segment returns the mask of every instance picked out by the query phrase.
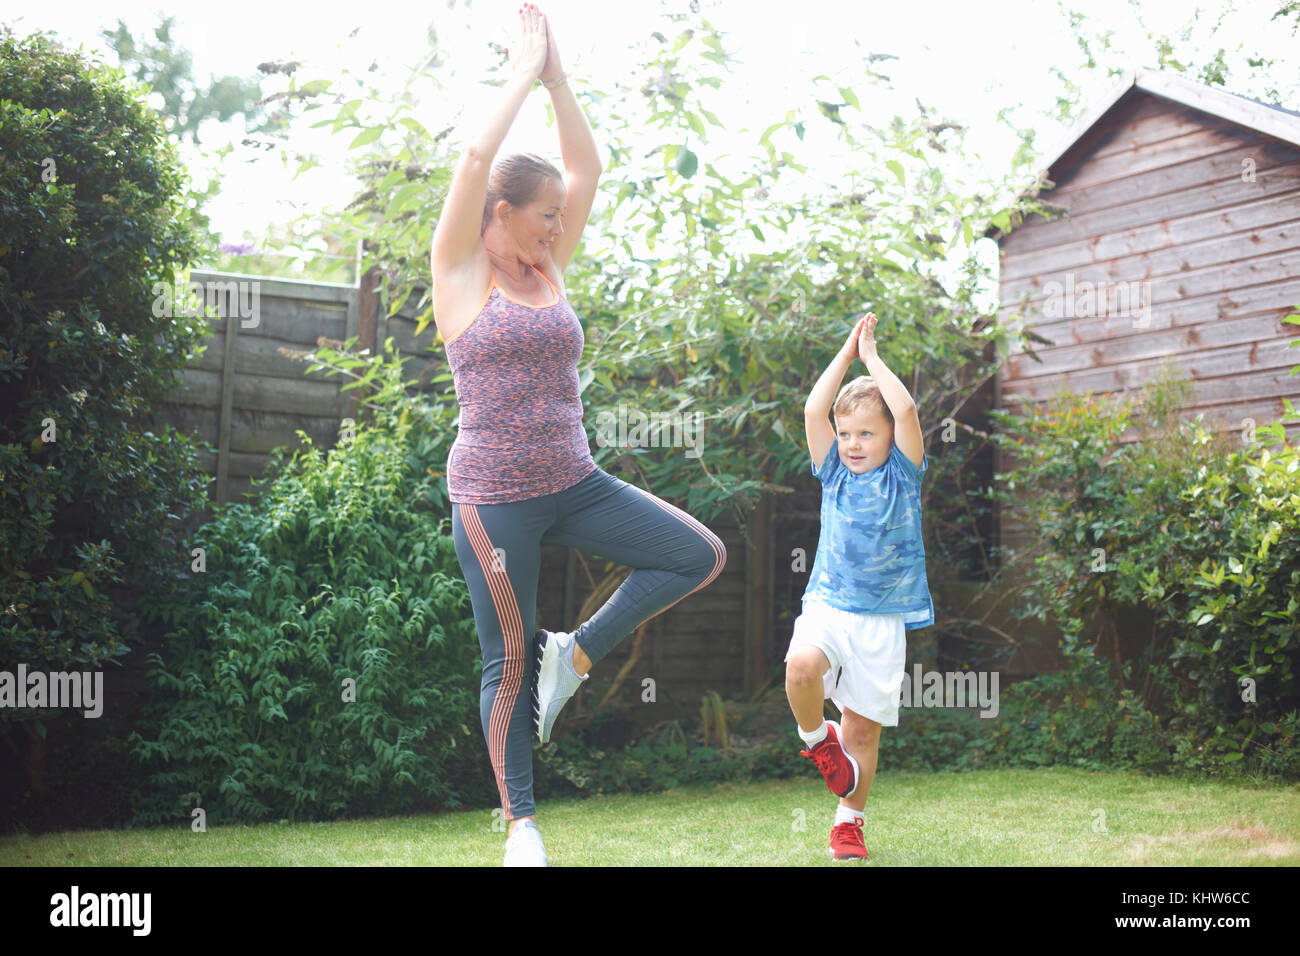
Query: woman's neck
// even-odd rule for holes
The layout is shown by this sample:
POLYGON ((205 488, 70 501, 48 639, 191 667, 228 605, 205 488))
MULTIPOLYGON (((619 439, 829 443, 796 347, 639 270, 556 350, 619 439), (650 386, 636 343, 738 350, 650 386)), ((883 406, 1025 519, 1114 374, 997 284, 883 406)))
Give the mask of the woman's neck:
POLYGON ((515 255, 508 255, 500 253, 485 245, 490 260, 495 268, 508 274, 516 284, 522 284, 529 274, 529 264, 521 260, 515 255))

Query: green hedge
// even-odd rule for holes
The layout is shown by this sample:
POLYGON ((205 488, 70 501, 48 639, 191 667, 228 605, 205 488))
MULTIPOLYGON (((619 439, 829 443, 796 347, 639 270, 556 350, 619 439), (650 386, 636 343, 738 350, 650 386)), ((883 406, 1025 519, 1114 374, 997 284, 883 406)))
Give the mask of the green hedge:
MULTIPOLYGON (((126 77, 40 35, 21 38, 0 30, 0 595, 0 671, 105 671, 106 688, 119 676, 114 669, 150 630, 134 606, 137 595, 170 589, 184 572, 184 525, 204 504, 205 479, 194 442, 169 428, 150 430, 147 413, 178 380, 188 357, 207 334, 202 317, 154 315, 154 283, 168 284, 194 258, 195 244, 185 225, 183 171, 161 121, 126 77)), ((111 694, 103 717, 89 720, 50 708, 0 708, 0 804, 14 820, 46 821, 77 801, 77 817, 120 800, 116 781, 91 779, 86 767, 114 767, 131 717, 111 694)))
POLYGON ((1278 422, 1259 427, 1242 442, 1208 431, 1201 417, 1182 421, 1176 414, 1184 381, 1169 378, 1153 386, 1145 408, 1138 413, 1133 402, 1066 396, 1020 415, 992 413, 1002 426, 1000 439, 1023 463, 1000 480, 1004 504, 1036 531, 1037 542, 1014 560, 1027 572, 1020 614, 1059 624, 1068 671, 1058 691, 1094 689, 1100 669, 1113 684, 1109 707, 1158 717, 1162 739, 1180 764, 1214 772, 1234 762, 1295 772, 1294 757, 1284 757, 1300 701, 1295 671, 1300 660, 1300 458, 1278 422), (1120 439, 1132 426, 1140 428, 1138 440, 1125 444, 1120 439), (1135 634, 1131 621, 1143 621, 1144 634, 1135 634))
MULTIPOLYGON (((184 597, 156 609, 172 626, 165 653, 154 657, 152 707, 141 733, 133 738, 134 752, 153 772, 136 814, 139 822, 175 820, 202 806, 210 824, 271 819, 318 819, 455 806, 490 799, 495 791, 478 721, 479 654, 470 603, 451 538, 445 489, 434 473, 442 468, 451 431, 413 400, 379 404, 375 426, 362 425, 327 454, 309 444, 290 458, 276 455, 257 502, 225 507, 194 543, 206 552, 206 572, 190 576, 184 597), (355 701, 343 699, 354 681, 355 701)), ((397 394, 399 366, 385 366, 390 394, 397 394)))

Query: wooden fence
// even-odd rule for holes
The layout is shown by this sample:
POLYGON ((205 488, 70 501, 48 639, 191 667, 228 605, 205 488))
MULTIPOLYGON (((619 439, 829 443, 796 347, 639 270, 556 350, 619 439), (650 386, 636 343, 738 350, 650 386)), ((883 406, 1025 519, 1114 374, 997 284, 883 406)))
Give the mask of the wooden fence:
POLYGON ((376 295, 363 293, 360 286, 194 271, 190 281, 208 287, 240 285, 244 303, 255 303, 254 316, 231 313, 210 322, 214 333, 205 351, 184 370, 182 385, 168 394, 155 419, 187 432, 193 432, 216 449, 203 460, 212 480, 208 497, 218 504, 238 499, 250 486, 252 478, 261 475, 275 446, 300 446, 299 429, 326 448, 336 442, 342 420, 355 414, 355 399, 341 391, 337 376, 327 378, 322 371, 304 375, 305 365, 286 352, 314 350, 320 337, 341 341, 364 332, 373 337, 376 295))

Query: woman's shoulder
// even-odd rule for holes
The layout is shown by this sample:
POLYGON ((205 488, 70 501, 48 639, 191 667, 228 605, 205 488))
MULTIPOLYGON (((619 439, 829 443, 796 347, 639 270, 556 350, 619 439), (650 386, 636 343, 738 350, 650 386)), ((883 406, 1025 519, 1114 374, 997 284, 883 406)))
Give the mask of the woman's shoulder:
POLYGON ((457 268, 438 272, 433 275, 432 301, 435 321, 446 342, 452 340, 472 322, 490 291, 492 283, 492 267, 485 248, 480 247, 479 253, 457 268))
POLYGON ((435 270, 432 277, 435 293, 440 292, 454 297, 471 296, 486 289, 490 281, 492 270, 491 262, 485 246, 481 245, 472 257, 453 267, 445 267, 435 270))

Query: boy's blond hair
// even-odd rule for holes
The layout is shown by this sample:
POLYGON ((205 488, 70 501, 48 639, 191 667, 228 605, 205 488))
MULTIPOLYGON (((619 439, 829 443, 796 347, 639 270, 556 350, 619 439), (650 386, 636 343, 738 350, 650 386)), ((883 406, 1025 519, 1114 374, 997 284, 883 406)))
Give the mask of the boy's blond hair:
POLYGON ((883 412, 892 427, 894 423, 894 418, 875 381, 869 376, 859 376, 844 386, 838 394, 832 410, 836 416, 842 416, 861 410, 865 411, 876 410, 883 412))

